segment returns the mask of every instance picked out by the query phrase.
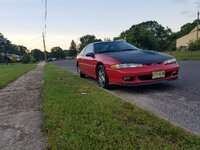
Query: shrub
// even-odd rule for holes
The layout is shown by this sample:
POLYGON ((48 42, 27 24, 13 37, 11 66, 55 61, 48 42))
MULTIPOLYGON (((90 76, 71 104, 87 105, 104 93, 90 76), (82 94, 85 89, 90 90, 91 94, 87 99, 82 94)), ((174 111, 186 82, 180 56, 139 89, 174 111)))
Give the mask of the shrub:
POLYGON ((190 41, 188 46, 188 50, 193 51, 200 50, 200 39, 195 41, 190 41))
POLYGON ((23 62, 21 63, 35 63, 36 61, 32 55, 30 54, 24 54, 21 61, 23 62))

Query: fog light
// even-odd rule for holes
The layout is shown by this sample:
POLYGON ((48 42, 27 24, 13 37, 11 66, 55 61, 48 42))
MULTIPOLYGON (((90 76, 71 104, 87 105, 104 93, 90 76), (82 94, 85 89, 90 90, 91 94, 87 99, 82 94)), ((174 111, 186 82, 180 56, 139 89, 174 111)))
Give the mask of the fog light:
POLYGON ((133 81, 134 78, 132 77, 124 77, 123 80, 126 81, 133 81))
POLYGON ((173 73, 172 71, 172 75, 177 75, 178 73, 178 71, 174 71, 173 73))

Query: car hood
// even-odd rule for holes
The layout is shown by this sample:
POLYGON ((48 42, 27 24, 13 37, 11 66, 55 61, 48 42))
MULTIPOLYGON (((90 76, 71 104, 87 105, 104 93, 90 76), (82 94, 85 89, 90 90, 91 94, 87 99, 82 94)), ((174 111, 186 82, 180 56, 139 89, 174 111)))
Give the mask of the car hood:
POLYGON ((175 58, 169 55, 154 51, 146 50, 136 50, 134 51, 128 51, 114 52, 104 53, 103 55, 109 56, 110 57, 114 59, 119 61, 121 63, 135 63, 144 64, 159 63, 164 62, 166 60, 175 58))

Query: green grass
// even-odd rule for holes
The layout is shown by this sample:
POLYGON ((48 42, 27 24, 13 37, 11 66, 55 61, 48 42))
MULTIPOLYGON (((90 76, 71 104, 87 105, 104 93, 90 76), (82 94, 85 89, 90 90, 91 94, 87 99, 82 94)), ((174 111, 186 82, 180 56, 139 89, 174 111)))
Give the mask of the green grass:
POLYGON ((183 60, 200 60, 200 51, 192 51, 194 52, 188 51, 173 51, 169 52, 167 52, 165 53, 175 56, 173 57, 177 57, 175 58, 180 61, 183 60))
POLYGON ((0 65, 0 89, 4 87, 9 83, 15 80, 25 73, 32 69, 37 65, 33 64, 26 64, 15 63, 11 64, 7 64, 9 65, 1 64, 0 65))
POLYGON ((101 89, 87 81, 76 76, 52 64, 48 64, 45 68, 44 78, 43 97, 44 101, 42 106, 45 116, 45 121, 44 130, 48 137, 48 149, 121 149, 179 149, 200 149, 200 137, 191 134, 178 127, 175 126, 157 117, 148 111, 140 109, 132 104, 125 102, 121 99, 101 89))

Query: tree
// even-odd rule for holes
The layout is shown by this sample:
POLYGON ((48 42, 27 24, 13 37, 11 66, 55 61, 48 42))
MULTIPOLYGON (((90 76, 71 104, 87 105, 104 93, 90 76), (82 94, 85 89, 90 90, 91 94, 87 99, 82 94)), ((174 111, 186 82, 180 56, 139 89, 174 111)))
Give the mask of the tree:
POLYGON ((6 41, 3 35, 3 34, 0 33, 0 63, 4 61, 4 57, 3 57, 2 53, 4 53, 4 49, 5 41, 6 41))
POLYGON ((31 52, 33 56, 36 61, 44 60, 44 54, 41 50, 37 49, 33 49, 31 52))
POLYGON ((22 63, 35 63, 36 61, 33 56, 29 53, 25 53, 22 57, 22 61, 21 59, 22 63))
POLYGON ((11 44, 11 42, 9 40, 8 43, 6 47, 8 53, 12 54, 21 55, 23 54, 19 51, 19 46, 14 44, 11 44))
POLYGON ((191 32, 191 30, 195 28, 197 25, 197 20, 195 20, 191 23, 187 23, 182 26, 180 31, 176 33, 176 38, 179 38, 183 36, 189 34, 187 33, 191 32))
POLYGON ((193 51, 200 50, 200 38, 199 40, 191 41, 189 42, 188 49, 189 51, 193 51))
POLYGON ((22 55, 26 54, 30 52, 27 48, 27 47, 20 45, 19 44, 18 49, 20 53, 20 55, 22 55))
POLYGON ((7 39, 2 35, 4 34, 0 33, 0 53, 4 53, 6 44, 7 44, 7 39))
POLYGON ((155 21, 146 21, 148 22, 143 22, 139 24, 135 25, 134 25, 129 29, 121 33, 119 37, 115 37, 115 39, 126 39, 126 41, 135 45, 139 47, 140 48, 146 49, 161 50, 165 50, 168 48, 172 41, 171 41, 170 37, 173 33, 167 26, 166 28, 159 24, 155 21))
POLYGON ((76 44, 74 40, 72 40, 70 45, 68 54, 67 55, 71 57, 75 57, 77 54, 77 48, 76 44))
POLYGON ((22 55, 29 52, 27 48, 23 46, 19 46, 11 43, 11 41, 10 41, 3 36, 4 35, 0 33, 0 53, 7 53, 11 54, 22 55))
POLYGON ((57 58, 57 59, 61 59, 65 58, 65 54, 63 50, 61 49, 63 48, 57 47, 53 47, 51 50, 51 56, 57 58))
POLYGON ((91 43, 101 41, 101 39, 95 39, 97 38, 93 35, 86 35, 80 38, 80 42, 81 42, 79 46, 79 50, 81 50, 87 45, 91 43))
POLYGON ((104 41, 107 42, 111 41, 111 39, 109 38, 104 38, 104 41))
POLYGON ((1 63, 4 59, 4 63, 5 62, 7 63, 9 59, 7 55, 8 54, 14 54, 24 56, 22 55, 29 54, 29 50, 24 46, 21 46, 10 43, 12 42, 10 41, 4 37, 2 33, 0 33, 0 50, 1 58, 0 57, 1 61, 0 59, 1 63))
POLYGON ((118 37, 114 37, 113 40, 114 41, 122 40, 122 38, 118 37))
POLYGON ((6 38, 4 38, 3 34, 0 33, 0 52, 3 53, 3 57, 1 57, 2 62, 4 60, 8 66, 8 61, 9 59, 7 55, 7 48, 6 48, 8 41, 6 38))

